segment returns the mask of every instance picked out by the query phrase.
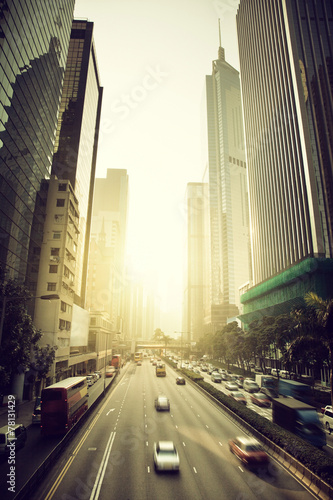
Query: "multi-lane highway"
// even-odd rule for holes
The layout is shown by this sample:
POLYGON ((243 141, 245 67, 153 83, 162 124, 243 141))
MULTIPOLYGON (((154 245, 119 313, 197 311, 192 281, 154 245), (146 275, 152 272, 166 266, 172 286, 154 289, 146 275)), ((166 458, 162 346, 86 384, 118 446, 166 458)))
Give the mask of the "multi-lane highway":
POLYGON ((253 472, 246 469, 228 449, 228 439, 243 433, 225 416, 223 412, 190 384, 179 386, 175 384, 176 374, 171 368, 167 368, 167 378, 156 378, 154 367, 147 359, 139 367, 133 363, 123 370, 122 377, 101 408, 82 428, 34 496, 33 500, 76 499, 104 500, 112 498, 138 500, 164 499, 219 500, 283 499, 304 500, 314 497, 273 461, 268 470, 253 472), (180 474, 155 473, 153 463, 153 443, 159 440, 173 440, 180 455, 180 474), (170 412, 156 412, 153 401, 160 394, 168 395, 171 405, 170 412))

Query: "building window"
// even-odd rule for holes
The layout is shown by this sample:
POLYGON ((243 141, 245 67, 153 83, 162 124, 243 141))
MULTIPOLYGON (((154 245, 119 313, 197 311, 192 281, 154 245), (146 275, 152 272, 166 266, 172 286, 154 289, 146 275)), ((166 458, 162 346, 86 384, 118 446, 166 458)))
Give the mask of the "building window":
POLYGON ((60 198, 62 199, 57 199, 56 206, 59 207, 64 207, 65 205, 65 199, 64 199, 60 198))
POLYGON ((58 266, 56 265, 50 265, 49 268, 49 273, 57 273, 58 271, 58 266))
POLYGON ((61 237, 61 232, 56 231, 58 232, 53 232, 53 239, 60 239, 61 237))
POLYGON ((47 291, 56 291, 56 283, 52 282, 48 282, 47 287, 47 291))
POLYGON ((62 312, 66 312, 66 303, 62 301, 61 302, 61 306, 60 308, 62 312))
POLYGON ((54 256, 59 256, 60 252, 60 248, 51 248, 51 255, 54 256))
POLYGON ((66 191, 67 189, 67 185, 66 183, 62 183, 58 185, 58 191, 66 191))
POLYGON ((96 325, 96 318, 91 318, 90 321, 90 325, 96 325))

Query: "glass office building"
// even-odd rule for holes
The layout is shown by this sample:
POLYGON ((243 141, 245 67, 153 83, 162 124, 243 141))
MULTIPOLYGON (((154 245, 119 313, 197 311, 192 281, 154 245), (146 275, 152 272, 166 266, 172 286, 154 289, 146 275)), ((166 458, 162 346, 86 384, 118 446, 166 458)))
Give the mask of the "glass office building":
POLYGON ((103 90, 100 84, 96 55, 93 39, 93 23, 83 20, 73 20, 67 64, 64 80, 63 92, 61 101, 52 172, 60 179, 66 179, 70 181, 79 202, 80 220, 80 235, 78 248, 75 281, 74 288, 78 305, 84 307, 90 232, 97 149, 102 98, 103 90))
POLYGON ((28 266, 29 246, 33 246, 38 261, 38 249, 41 242, 43 226, 43 207, 38 203, 39 192, 42 180, 50 177, 60 101, 74 9, 74 0, 60 0, 49 2, 42 0, 33 0, 26 2, 13 0, 1 2, 0 9, 0 209, 0 263, 8 272, 7 276, 23 282, 29 282, 29 276, 32 271, 38 270, 38 262, 34 270, 32 261, 28 266))
POLYGON ((295 304, 299 304, 307 291, 312 290, 324 297, 332 294, 333 220, 333 63, 332 56, 333 4, 324 0, 241 0, 237 14, 237 24, 247 157, 251 230, 251 240, 254 286, 242 298, 248 321, 257 317, 254 311, 260 311, 260 315, 283 313, 295 304))
POLYGON ((209 181, 210 226, 211 252, 211 321, 216 331, 226 324, 228 318, 236 316, 239 312, 240 305, 239 288, 250 280, 250 249, 247 174, 239 72, 228 63, 225 58, 224 50, 220 45, 217 59, 212 64, 212 74, 206 76, 207 122, 209 181))

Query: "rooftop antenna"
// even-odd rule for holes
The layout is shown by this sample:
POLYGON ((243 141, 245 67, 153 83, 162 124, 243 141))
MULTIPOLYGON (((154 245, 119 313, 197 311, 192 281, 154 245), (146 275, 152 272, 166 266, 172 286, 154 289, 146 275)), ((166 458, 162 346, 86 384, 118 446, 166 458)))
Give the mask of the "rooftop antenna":
POLYGON ((221 41, 221 33, 220 18, 218 19, 219 31, 219 41, 218 58, 219 60, 224 61, 225 59, 225 57, 224 48, 222 48, 221 41))

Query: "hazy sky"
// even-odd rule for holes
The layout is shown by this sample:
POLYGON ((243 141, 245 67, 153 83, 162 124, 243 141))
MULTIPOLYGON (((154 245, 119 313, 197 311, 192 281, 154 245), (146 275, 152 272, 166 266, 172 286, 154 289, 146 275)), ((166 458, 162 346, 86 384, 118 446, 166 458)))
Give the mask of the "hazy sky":
POLYGON ((207 161, 206 128, 205 75, 211 74, 212 62, 216 58, 219 44, 218 18, 221 18, 221 36, 227 62, 239 70, 238 51, 235 18, 239 0, 76 0, 75 17, 94 21, 94 37, 101 83, 104 88, 100 137, 97 162, 97 177, 105 177, 107 168, 122 168, 127 170, 129 177, 129 210, 127 248, 135 271, 156 287, 162 306, 162 315, 159 327, 167 334, 181 330, 181 318, 184 283, 184 247, 186 232, 186 214, 185 195, 187 182, 201 182, 207 161))

